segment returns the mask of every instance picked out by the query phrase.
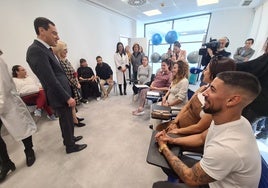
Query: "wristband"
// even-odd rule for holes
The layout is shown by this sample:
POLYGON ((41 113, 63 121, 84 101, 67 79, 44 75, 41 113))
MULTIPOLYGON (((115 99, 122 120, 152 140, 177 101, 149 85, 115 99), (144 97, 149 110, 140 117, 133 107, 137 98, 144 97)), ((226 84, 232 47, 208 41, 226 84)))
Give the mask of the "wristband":
POLYGON ((162 153, 165 148, 167 148, 169 147, 165 144, 163 144, 163 145, 159 147, 159 152, 162 153))

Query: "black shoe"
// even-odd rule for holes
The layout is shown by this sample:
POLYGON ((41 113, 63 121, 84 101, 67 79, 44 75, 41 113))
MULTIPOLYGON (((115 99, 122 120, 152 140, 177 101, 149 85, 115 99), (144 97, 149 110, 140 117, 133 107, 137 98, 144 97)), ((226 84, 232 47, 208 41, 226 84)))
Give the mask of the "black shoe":
POLYGON ((153 125, 149 125, 149 128, 153 130, 153 125))
POLYGON ((127 95, 126 91, 125 93, 124 91, 124 95, 127 95))
POLYGON ((83 121, 85 119, 83 118, 76 117, 79 122, 83 121))
POLYGON ((76 142, 82 139, 84 137, 82 136, 77 136, 75 137, 74 138, 74 142, 76 142))
POLYGON ((4 181, 7 175, 10 170, 13 171, 16 169, 15 164, 10 160, 10 161, 6 163, 8 164, 4 164, 4 161, 2 164, 2 168, 0 174, 0 182, 4 181))
POLYGON ((72 147, 66 148, 66 152, 67 154, 75 152, 78 152, 86 148, 87 146, 87 144, 83 144, 79 145, 80 144, 76 144, 72 147))
POLYGON ((82 127, 86 125, 86 124, 78 122, 79 123, 74 123, 74 125, 78 127, 82 127))
POLYGON ((36 159, 35 156, 34 150, 32 149, 28 149, 30 150, 24 150, 26 157, 26 163, 28 167, 33 165, 36 159))
POLYGON ((79 100, 83 103, 88 103, 88 100, 84 99, 79 100))
POLYGON ((120 91, 120 95, 123 95, 122 91, 121 93, 120 91))

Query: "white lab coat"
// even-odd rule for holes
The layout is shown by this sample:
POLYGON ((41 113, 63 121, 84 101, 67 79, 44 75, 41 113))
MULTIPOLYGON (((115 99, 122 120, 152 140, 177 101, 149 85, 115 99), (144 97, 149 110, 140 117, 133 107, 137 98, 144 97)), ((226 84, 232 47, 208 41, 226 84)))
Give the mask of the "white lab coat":
POLYGON ((126 65, 130 66, 129 65, 129 60, 127 54, 122 54, 122 57, 119 53, 115 53, 114 58, 116 68, 116 72, 117 80, 118 84, 124 84, 123 74, 124 76, 125 74, 125 79, 129 79, 129 69, 127 69, 124 73, 120 70, 118 70, 118 67, 126 68, 126 65))
POLYGON ((15 85, 12 79, 7 66, 1 57, 0 60, 0 117, 4 125, 10 134, 15 140, 19 141, 28 137, 32 135, 37 129, 36 125, 29 112, 27 108, 17 92, 15 85))

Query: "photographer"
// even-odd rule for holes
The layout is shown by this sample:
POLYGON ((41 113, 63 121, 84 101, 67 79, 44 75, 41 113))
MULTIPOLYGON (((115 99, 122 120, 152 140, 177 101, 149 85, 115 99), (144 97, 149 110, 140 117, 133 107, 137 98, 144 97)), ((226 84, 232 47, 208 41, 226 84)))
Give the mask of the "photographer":
POLYGON ((213 56, 221 56, 228 57, 232 54, 229 52, 225 51, 225 48, 228 47, 229 43, 229 39, 227 37, 223 37, 218 40, 219 41, 214 40, 210 40, 210 42, 203 45, 206 48, 201 48, 199 51, 199 55, 202 55, 201 65, 204 66, 205 69, 206 67, 213 56))
MULTIPOLYGON (((210 42, 208 43, 201 45, 206 47, 199 50, 199 55, 202 55, 201 64, 204 68, 204 70, 205 70, 212 57, 217 56, 228 57, 232 54, 229 52, 225 51, 225 47, 226 49, 229 45, 229 40, 227 37, 223 37, 218 40, 218 41, 215 39, 210 39, 210 42)), ((201 81, 200 86, 205 85, 205 84, 203 81, 203 74, 202 74, 200 79, 201 81)))

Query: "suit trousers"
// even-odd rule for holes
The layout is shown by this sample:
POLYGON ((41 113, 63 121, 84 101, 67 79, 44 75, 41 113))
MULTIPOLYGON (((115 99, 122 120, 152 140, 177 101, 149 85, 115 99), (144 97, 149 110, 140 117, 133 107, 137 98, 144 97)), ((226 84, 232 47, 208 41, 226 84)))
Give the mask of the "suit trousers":
POLYGON ((72 108, 67 106, 63 107, 59 107, 54 109, 59 117, 59 122, 62 134, 63 140, 63 142, 67 149, 68 148, 73 147, 75 144, 73 137, 74 139, 74 126, 72 112, 72 108))

